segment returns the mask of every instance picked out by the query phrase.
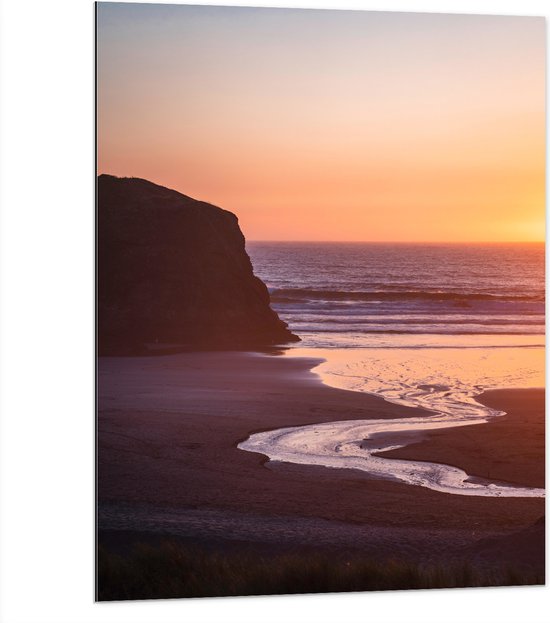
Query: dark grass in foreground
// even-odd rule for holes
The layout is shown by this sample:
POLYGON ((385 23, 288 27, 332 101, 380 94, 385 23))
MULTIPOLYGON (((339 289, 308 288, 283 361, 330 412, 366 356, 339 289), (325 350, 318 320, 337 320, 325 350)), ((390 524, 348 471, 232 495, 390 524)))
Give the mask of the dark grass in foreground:
POLYGON ((349 557, 337 557, 326 554, 289 554, 268 556, 247 552, 218 553, 170 541, 157 545, 137 544, 124 556, 99 548, 98 571, 98 601, 172 598, 314 593, 359 591, 530 585, 544 584, 544 574, 506 567, 493 570, 479 570, 468 564, 452 563, 447 566, 420 566, 398 561, 380 562, 365 560, 356 553, 349 557))

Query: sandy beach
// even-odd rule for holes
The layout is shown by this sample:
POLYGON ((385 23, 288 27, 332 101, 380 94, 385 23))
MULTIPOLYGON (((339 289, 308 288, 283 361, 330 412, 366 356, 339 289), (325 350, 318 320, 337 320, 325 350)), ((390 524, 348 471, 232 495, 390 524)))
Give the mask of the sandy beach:
MULTIPOLYGON (((482 498, 446 494, 387 480, 375 480, 357 471, 267 462, 263 456, 237 449, 237 444, 254 431, 338 420, 406 417, 421 414, 420 410, 395 405, 371 395, 326 387, 311 370, 318 361, 247 353, 205 352, 153 357, 100 357, 98 379, 99 399, 98 442, 99 542, 108 548, 166 535, 203 543, 248 544, 279 549, 302 547, 350 549, 383 559, 405 559, 420 563, 464 560, 491 566, 515 564, 542 572, 544 565, 544 499, 482 498)), ((501 390, 485 394, 481 400, 509 414, 486 425, 475 426, 475 431, 449 429, 432 434, 425 440, 398 451, 400 457, 449 463, 475 474, 529 486, 542 486, 544 411, 544 390, 501 390)))

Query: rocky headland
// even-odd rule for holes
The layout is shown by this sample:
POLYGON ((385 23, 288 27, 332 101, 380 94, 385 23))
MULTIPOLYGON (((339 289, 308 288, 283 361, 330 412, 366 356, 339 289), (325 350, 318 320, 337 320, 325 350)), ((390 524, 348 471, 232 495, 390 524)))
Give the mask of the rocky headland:
POLYGON ((106 174, 98 176, 97 199, 97 228, 98 346, 99 354, 139 354, 175 348, 228 349, 258 348, 298 340, 270 306, 270 297, 266 286, 254 273, 237 217, 228 211, 142 179, 116 177, 106 174))

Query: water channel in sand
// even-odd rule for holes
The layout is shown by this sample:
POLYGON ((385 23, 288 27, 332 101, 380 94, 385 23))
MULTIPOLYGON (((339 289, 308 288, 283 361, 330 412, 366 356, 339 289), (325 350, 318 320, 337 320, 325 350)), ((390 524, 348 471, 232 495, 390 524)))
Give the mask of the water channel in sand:
POLYGON ((457 337, 452 335, 442 344, 439 335, 437 347, 429 343, 398 348, 320 349, 294 349, 288 352, 292 356, 322 357, 324 361, 314 370, 326 384, 343 389, 366 392, 380 396, 393 403, 431 410, 431 416, 390 419, 340 421, 279 429, 253 434, 238 446, 242 450, 261 453, 271 460, 344 469, 358 469, 376 477, 395 480, 451 494, 499 497, 544 497, 544 489, 512 486, 473 478, 459 468, 444 464, 384 458, 378 453, 402 447, 417 439, 423 432, 450 427, 479 425, 503 414, 477 402, 475 398, 488 389, 544 386, 544 348, 536 343, 519 344, 516 338, 510 338, 510 343, 502 346, 502 335, 497 346, 492 344, 489 336, 483 344, 477 337, 469 343, 462 337, 459 344, 452 341, 457 337))

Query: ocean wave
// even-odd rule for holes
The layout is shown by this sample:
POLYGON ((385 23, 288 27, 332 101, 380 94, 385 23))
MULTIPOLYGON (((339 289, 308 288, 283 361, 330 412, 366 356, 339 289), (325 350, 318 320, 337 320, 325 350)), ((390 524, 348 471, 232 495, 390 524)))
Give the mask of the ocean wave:
POLYGON ((512 326, 516 327, 527 326, 545 326, 544 314, 534 314, 530 316, 516 317, 501 316, 489 317, 474 315, 467 317, 458 317, 450 314, 430 315, 418 317, 398 317, 349 315, 341 314, 311 315, 303 314, 298 318, 291 318, 290 322, 297 327, 303 325, 341 325, 345 327, 352 325, 366 326, 375 325, 385 325, 396 326, 400 325, 437 326, 459 326, 463 325, 496 326, 512 326))
POLYGON ((459 292, 420 290, 398 291, 356 291, 334 290, 324 290, 304 288, 283 288, 271 290, 271 299, 274 303, 303 301, 312 299, 332 301, 346 300, 353 301, 370 301, 374 300, 389 301, 414 300, 443 301, 452 301, 458 303, 462 302, 467 303, 473 301, 531 302, 544 302, 545 296, 540 294, 526 295, 498 294, 470 292, 466 293, 459 292))

